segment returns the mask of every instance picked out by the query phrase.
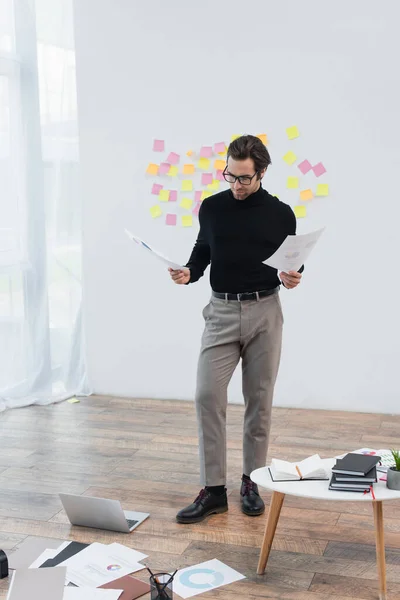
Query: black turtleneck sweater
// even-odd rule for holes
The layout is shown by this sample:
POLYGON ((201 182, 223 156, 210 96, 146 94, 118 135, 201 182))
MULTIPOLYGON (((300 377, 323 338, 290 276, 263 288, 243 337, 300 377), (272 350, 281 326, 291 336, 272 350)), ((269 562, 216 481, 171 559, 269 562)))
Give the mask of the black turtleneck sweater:
POLYGON ((296 234, 296 219, 291 207, 270 194, 260 186, 259 190, 244 200, 236 200, 230 189, 204 199, 199 212, 200 230, 187 266, 191 272, 190 283, 196 282, 203 274, 207 266, 211 261, 210 281, 212 289, 217 292, 228 293, 239 293, 271 289, 280 285, 277 270, 266 265, 262 262, 274 253, 288 235, 296 234))

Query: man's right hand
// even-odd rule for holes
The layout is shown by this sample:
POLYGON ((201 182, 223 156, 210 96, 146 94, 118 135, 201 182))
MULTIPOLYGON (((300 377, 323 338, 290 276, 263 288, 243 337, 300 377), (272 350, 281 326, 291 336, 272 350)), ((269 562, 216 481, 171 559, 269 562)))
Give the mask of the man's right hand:
POLYGON ((173 268, 169 268, 170 275, 173 281, 177 284, 187 284, 190 280, 190 269, 186 268, 175 270, 171 269, 173 268))

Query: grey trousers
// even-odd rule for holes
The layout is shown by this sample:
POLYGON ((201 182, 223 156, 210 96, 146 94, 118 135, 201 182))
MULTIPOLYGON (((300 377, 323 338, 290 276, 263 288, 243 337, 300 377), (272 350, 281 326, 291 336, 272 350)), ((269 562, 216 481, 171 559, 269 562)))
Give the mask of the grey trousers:
POLYGON ((265 466, 270 428, 273 393, 280 362, 283 318, 279 296, 277 292, 256 301, 227 301, 213 297, 203 311, 205 327, 202 339, 197 373, 196 406, 198 423, 201 484, 209 486, 225 485, 226 481, 226 429, 227 387, 240 358, 242 359, 242 387, 245 405, 243 439, 243 473, 249 475, 254 469, 265 466))

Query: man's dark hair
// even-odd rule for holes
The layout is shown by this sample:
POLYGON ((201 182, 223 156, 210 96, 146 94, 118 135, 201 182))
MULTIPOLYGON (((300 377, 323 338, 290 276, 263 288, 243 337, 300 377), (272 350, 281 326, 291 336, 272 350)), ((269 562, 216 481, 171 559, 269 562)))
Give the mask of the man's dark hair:
POLYGON ((230 157, 235 160, 245 160, 249 158, 253 160, 256 172, 260 172, 267 168, 271 163, 271 159, 268 151, 264 144, 258 137, 251 135, 244 135, 237 138, 229 144, 227 154, 227 158, 230 157))

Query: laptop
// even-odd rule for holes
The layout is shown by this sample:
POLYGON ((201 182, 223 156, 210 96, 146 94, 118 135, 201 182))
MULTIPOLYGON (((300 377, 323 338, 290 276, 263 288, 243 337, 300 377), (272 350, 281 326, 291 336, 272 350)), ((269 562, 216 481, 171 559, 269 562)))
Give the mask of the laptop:
POLYGON ((108 530, 128 533, 132 531, 142 523, 150 514, 133 511, 124 511, 121 506, 120 502, 116 500, 86 496, 75 495, 71 494, 59 494, 62 503, 65 511, 71 524, 108 530))

